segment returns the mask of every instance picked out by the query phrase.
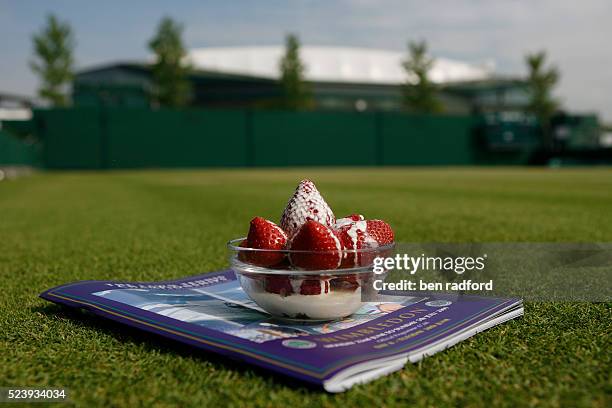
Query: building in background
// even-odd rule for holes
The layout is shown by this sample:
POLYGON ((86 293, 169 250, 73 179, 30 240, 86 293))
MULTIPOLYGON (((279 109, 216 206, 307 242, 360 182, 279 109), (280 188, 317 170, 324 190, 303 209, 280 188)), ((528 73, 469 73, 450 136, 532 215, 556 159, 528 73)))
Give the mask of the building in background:
POLYGON ((2 121, 13 120, 28 120, 32 118, 32 107, 40 103, 35 98, 24 96, 0 92, 0 130, 2 126, 2 121))
MULTIPOLYGON (((405 53, 386 50, 323 46, 303 46, 299 52, 306 67, 305 76, 312 88, 317 109, 353 111, 396 111, 401 109, 402 84, 412 80, 400 65, 406 57, 405 53)), ((282 92, 279 83, 279 62, 285 50, 282 46, 232 47, 193 49, 187 57, 193 69, 189 76, 193 85, 193 106, 226 108, 231 107, 265 108, 277 106, 282 92)), ((495 112, 522 112, 527 102, 525 83, 520 79, 497 76, 490 64, 477 65, 438 57, 430 73, 431 80, 440 85, 440 97, 447 113, 461 114, 495 112)), ((79 71, 73 83, 73 100, 76 106, 148 106, 151 92, 151 71, 149 63, 116 63, 79 71)))

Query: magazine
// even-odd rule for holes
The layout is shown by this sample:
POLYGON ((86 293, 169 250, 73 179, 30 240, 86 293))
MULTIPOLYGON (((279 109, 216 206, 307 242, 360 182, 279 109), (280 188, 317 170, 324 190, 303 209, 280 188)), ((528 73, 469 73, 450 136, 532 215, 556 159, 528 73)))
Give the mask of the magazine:
POLYGON ((371 302, 365 302, 357 312, 344 319, 328 322, 309 322, 278 319, 266 313, 245 295, 233 271, 227 270, 164 282, 83 281, 55 287, 42 293, 41 297, 55 303, 88 310, 100 316, 203 349, 246 362, 323 387, 327 392, 343 392, 355 384, 367 382, 402 368, 408 362, 415 362, 455 344, 477 333, 523 314, 522 300, 515 298, 494 298, 448 294, 406 293, 383 294, 371 302))

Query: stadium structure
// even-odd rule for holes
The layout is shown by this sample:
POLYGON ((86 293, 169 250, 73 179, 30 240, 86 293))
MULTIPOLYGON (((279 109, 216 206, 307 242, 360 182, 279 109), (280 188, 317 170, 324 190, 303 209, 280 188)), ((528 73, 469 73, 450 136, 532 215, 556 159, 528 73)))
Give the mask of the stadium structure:
POLYGON ((404 114, 402 103, 403 86, 416 82, 401 66, 406 54, 395 51, 337 47, 301 47, 301 57, 305 66, 305 78, 313 90, 314 106, 307 112, 290 112, 282 109, 283 91, 278 78, 284 47, 234 47, 194 49, 187 56, 192 93, 191 104, 198 109, 157 109, 153 102, 152 61, 109 64, 79 71, 73 82, 73 106, 69 108, 47 108, 15 95, 0 95, 0 163, 26 163, 53 168, 191 167, 208 166, 349 165, 505 164, 548 163, 554 158, 567 163, 610 163, 610 149, 602 149, 599 124, 596 115, 576 115, 560 112, 551 119, 550 137, 544 138, 536 118, 527 112, 528 88, 524 80, 499 76, 491 65, 480 65, 437 57, 430 73, 431 80, 439 86, 445 115, 404 114), (342 146, 349 144, 370 146, 348 162, 335 155, 313 155, 299 143, 313 137, 342 146), (300 146, 289 150, 303 152, 303 157, 285 154, 290 146, 300 146), (40 149, 27 141, 43 141, 44 149, 40 149))
MULTIPOLYGON (((299 52, 305 67, 305 78, 312 90, 316 109, 322 110, 393 111, 402 109, 402 84, 416 82, 401 66, 407 55, 399 51, 327 46, 303 46, 299 52)), ((277 106, 283 92, 278 80, 280 75, 280 61, 284 52, 284 46, 263 46, 259 47, 220 47, 192 49, 186 58, 192 68, 189 77, 192 87, 192 105, 202 107, 239 108, 264 108, 277 106)), ((491 64, 475 64, 444 58, 435 58, 429 78, 440 87, 440 98, 447 113, 466 114, 470 113, 523 111, 527 100, 525 84, 521 79, 498 76, 491 64)), ((76 106, 148 106, 151 100, 152 76, 150 62, 118 62, 82 70, 76 74, 73 86, 73 100, 76 106)))

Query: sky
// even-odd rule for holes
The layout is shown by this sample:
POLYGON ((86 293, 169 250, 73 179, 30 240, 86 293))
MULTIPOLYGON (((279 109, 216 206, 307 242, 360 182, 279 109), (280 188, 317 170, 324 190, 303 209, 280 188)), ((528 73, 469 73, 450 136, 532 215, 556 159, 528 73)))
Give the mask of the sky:
POLYGON ((31 37, 44 23, 46 14, 51 12, 72 25, 78 43, 75 52, 77 68, 120 60, 143 60, 149 55, 146 45, 161 17, 167 15, 185 24, 184 41, 188 48, 215 46, 275 45, 282 43, 285 35, 290 32, 298 34, 303 44, 350 46, 404 50, 409 40, 427 40, 433 56, 452 58, 475 63, 494 62, 498 73, 510 75, 525 75, 524 54, 544 49, 548 52, 550 62, 560 69, 562 76, 556 93, 565 108, 574 112, 598 112, 605 121, 612 122, 612 0, 505 0, 372 1, 368 0, 267 0, 147 1, 133 0, 94 2, 71 0, 36 1, 32 0, 0 0, 0 91, 34 96, 38 84, 28 65, 32 53, 31 37))

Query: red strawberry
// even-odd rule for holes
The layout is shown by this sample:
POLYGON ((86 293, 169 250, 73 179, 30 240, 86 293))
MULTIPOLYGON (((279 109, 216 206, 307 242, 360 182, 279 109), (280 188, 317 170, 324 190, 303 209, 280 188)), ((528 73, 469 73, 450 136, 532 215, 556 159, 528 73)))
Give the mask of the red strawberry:
POLYGON ((342 246, 334 231, 325 225, 313 220, 308 220, 304 224, 293 238, 290 244, 291 251, 315 251, 307 253, 290 253, 289 257, 292 265, 298 268, 309 270, 330 269, 334 269, 340 266, 342 246))
MULTIPOLYGON (((238 253, 238 257, 241 261, 246 262, 248 262, 248 251, 239 251, 238 253)), ((239 247, 246 248, 248 248, 247 240, 245 239, 240 243, 239 247)))
MULTIPOLYGON (((352 222, 341 227, 335 232, 342 244, 344 250, 355 251, 363 249, 376 247, 378 244, 367 232, 367 221, 358 221, 356 222, 352 222)), ((342 265, 343 268, 348 268, 360 265, 360 258, 362 254, 355 252, 349 252, 344 254, 342 265)))
POLYGON ((278 270, 289 270, 291 269, 291 265, 287 257, 285 256, 280 263, 275 264, 270 266, 270 268, 278 270))
POLYGON ((330 284, 328 280, 322 279, 324 280, 316 279, 307 279, 302 282, 300 289, 300 294, 305 295, 318 295, 322 293, 329 293, 330 289, 330 284))
POLYGON ((321 195, 312 181, 308 180, 304 180, 299 183, 294 194, 288 203, 282 215, 280 223, 281 228, 286 232, 290 239, 293 237, 307 220, 313 220, 329 227, 333 226, 335 222, 335 217, 331 209, 321 195))
POLYGON ((335 228, 337 229, 350 224, 354 222, 361 221, 365 219, 363 215, 359 214, 352 214, 345 217, 337 219, 335 224, 335 228))
POLYGON ((282 296, 288 296, 292 294, 293 290, 289 277, 285 276, 277 275, 266 275, 264 279, 264 290, 270 293, 280 294, 282 296))
POLYGON ((383 245, 390 244, 394 242, 394 235, 393 231, 389 225, 385 222, 381 220, 367 220, 367 232, 379 245, 383 245))
MULTIPOLYGON (((257 217, 250 221, 250 227, 247 238, 241 245, 249 248, 271 250, 281 250, 285 249, 287 242, 287 235, 281 228, 272 222, 261 217, 257 217)), ((284 253, 280 252, 252 251, 244 251, 246 261, 255 265, 266 267, 278 264, 284 259, 284 253)))
MULTIPOLYGON (((393 232, 388 224, 380 220, 370 220, 366 221, 354 221, 344 225, 339 228, 336 233, 342 244, 344 250, 359 250, 371 248, 376 248, 381 245, 391 244, 394 240, 393 232)), ((380 255, 373 251, 365 251, 361 253, 345 253, 342 262, 342 268, 348 268, 361 265, 366 265, 372 263, 375 256, 380 255)))

